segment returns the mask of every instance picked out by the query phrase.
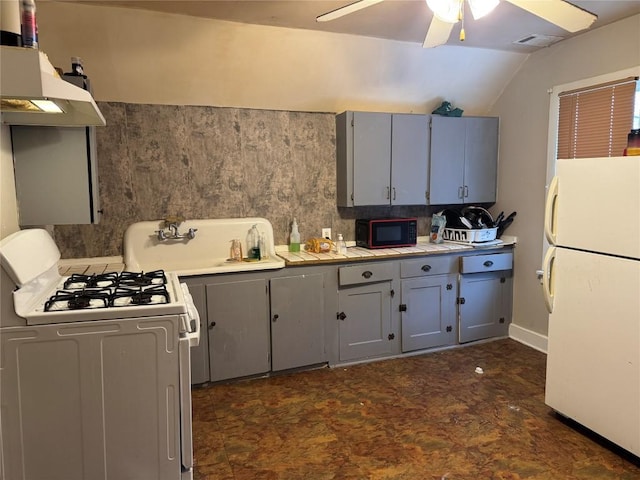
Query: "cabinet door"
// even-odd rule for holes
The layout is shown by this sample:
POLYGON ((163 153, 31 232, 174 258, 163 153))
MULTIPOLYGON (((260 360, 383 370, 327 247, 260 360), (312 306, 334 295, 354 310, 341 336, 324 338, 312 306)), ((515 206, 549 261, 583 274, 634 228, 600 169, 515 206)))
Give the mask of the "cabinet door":
POLYGON ((270 371, 270 333, 267 288, 266 279, 210 284, 206 286, 210 360, 210 373, 211 381, 216 381, 263 373, 270 371))
POLYGON ((98 190, 95 138, 95 128, 73 127, 62 127, 14 126, 11 128, 15 170, 16 192, 18 200, 20 226, 36 225, 85 224, 99 223, 100 208, 98 190))
POLYGON ((510 319, 512 284, 510 271, 494 272, 461 275, 459 295, 460 299, 459 304, 459 338, 461 343, 480 339, 507 335, 510 319))
POLYGON ((461 118, 449 117, 444 117, 433 115, 431 119, 431 133, 429 187, 429 200, 431 205, 459 204, 463 202, 463 198, 465 146, 465 125, 461 118))
POLYGON ((391 196, 390 178, 391 168, 391 114, 386 113, 354 112, 353 117, 353 206, 376 205, 389 205, 391 196))
POLYGON ((191 364, 191 384, 200 384, 210 381, 209 360, 209 348, 208 335, 205 334, 208 330, 205 287, 202 283, 188 279, 180 279, 187 284, 194 301, 195 306, 200 316, 200 330, 202 333, 198 346, 190 348, 191 364))
POLYGON ((392 118, 391 165, 391 204, 396 205, 427 205, 428 173, 429 139, 428 116, 411 114, 393 114, 392 118))
POLYGON ((393 342, 394 336, 391 331, 391 281, 340 289, 338 295, 340 317, 345 317, 339 319, 339 353, 340 361, 349 361, 391 354, 393 350, 393 342))
POLYGON ((401 284, 401 296, 402 348, 403 352, 446 345, 451 345, 455 343, 457 334, 456 321, 456 300, 457 288, 455 275, 436 275, 404 280, 401 284))
POLYGON ((465 119, 466 126, 465 149, 464 190, 465 196, 464 203, 487 203, 496 201, 498 142, 498 118, 490 117, 470 117, 465 119))
POLYGON ((325 310, 324 305, 324 276, 319 274, 277 278, 271 279, 271 318, 272 370, 277 371, 325 362, 324 335, 325 310))

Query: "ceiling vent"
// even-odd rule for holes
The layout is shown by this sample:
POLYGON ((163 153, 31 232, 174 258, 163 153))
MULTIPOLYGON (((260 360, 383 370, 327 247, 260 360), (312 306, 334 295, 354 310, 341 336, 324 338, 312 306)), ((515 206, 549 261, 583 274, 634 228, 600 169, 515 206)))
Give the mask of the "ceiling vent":
POLYGON ((538 47, 547 47, 564 39, 564 37, 546 35, 536 34, 531 34, 523 38, 514 42, 514 44, 531 46, 538 47))

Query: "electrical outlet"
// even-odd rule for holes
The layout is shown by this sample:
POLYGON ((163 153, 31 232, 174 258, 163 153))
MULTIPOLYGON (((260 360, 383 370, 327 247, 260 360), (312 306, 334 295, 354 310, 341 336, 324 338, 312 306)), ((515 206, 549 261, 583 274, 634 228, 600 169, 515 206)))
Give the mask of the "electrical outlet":
POLYGON ((322 238, 326 238, 331 239, 331 228, 322 228, 322 238))

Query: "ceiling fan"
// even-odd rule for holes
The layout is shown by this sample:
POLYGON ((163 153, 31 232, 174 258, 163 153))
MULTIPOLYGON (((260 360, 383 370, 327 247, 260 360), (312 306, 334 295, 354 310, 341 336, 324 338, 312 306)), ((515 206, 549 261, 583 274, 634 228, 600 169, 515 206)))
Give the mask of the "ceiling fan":
MULTIPOLYGON (((575 32, 589 28, 597 18, 597 16, 564 0, 505 0, 533 14, 570 32, 575 32)), ((423 44, 423 48, 431 48, 445 44, 448 40, 455 24, 460 20, 462 24, 460 35, 461 42, 465 39, 464 24, 464 0, 426 0, 427 4, 434 14, 423 44)), ((360 0, 319 16, 315 19, 319 22, 330 21, 376 4, 385 0, 360 0)), ((473 17, 476 20, 488 14, 499 4, 499 0, 467 0, 473 17)))

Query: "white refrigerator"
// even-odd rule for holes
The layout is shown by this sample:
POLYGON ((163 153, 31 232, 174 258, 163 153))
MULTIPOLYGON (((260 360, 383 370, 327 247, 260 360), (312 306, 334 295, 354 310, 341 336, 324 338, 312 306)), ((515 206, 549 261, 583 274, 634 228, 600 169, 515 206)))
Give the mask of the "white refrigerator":
POLYGON ((556 176, 550 184, 545 211, 545 232, 550 245, 543 265, 543 288, 549 315, 547 368, 545 402, 557 412, 574 420, 640 457, 640 157, 612 157, 604 158, 557 160, 556 176))

